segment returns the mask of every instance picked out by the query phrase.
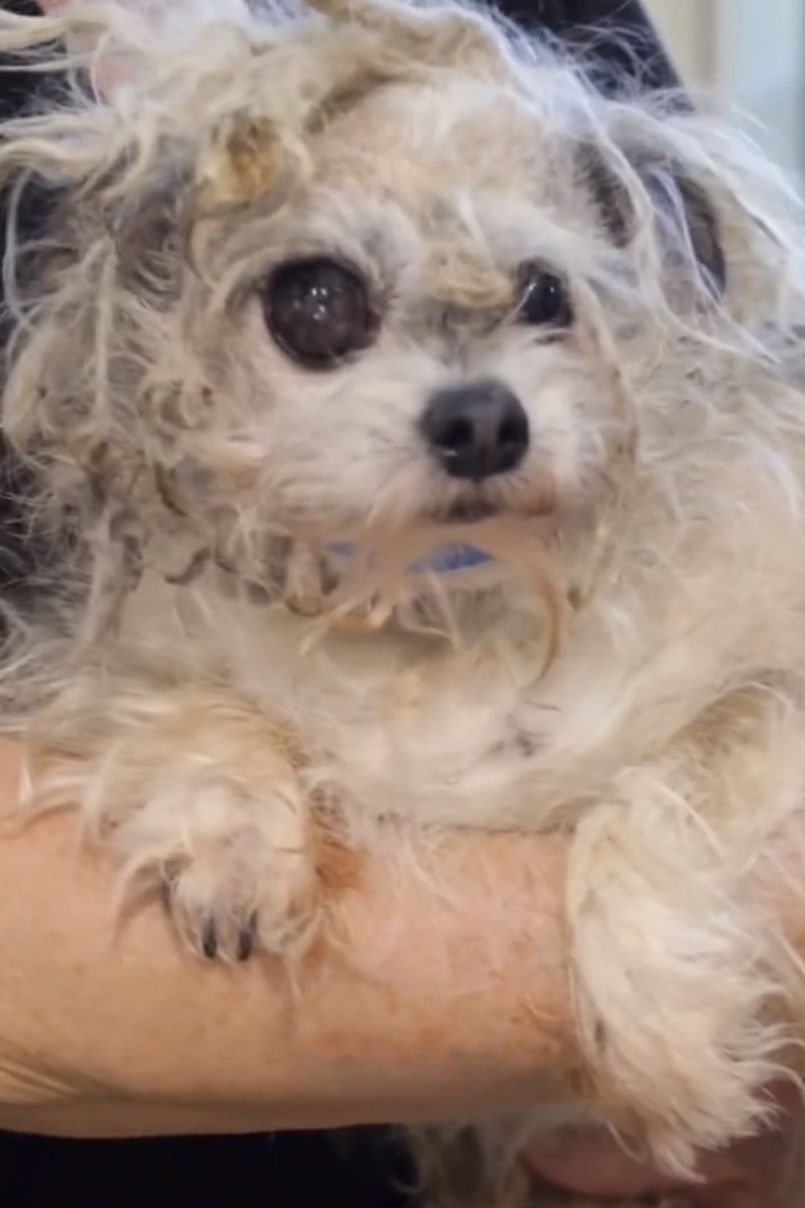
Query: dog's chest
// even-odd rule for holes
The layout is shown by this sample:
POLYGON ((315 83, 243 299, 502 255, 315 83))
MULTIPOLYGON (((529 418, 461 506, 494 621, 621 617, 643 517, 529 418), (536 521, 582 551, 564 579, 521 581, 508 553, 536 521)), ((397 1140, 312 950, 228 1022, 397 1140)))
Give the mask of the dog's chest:
POLYGON ((367 815, 395 815, 431 823, 493 827, 544 825, 554 803, 572 798, 571 783, 582 784, 589 772, 578 742, 579 728, 594 730, 613 715, 614 679, 591 649, 586 652, 583 671, 567 663, 560 674, 543 677, 544 644, 538 640, 513 642, 501 634, 469 649, 453 649, 440 640, 407 636, 334 634, 305 650, 305 624, 281 611, 244 610, 237 624, 229 626, 228 663, 236 686, 258 701, 267 714, 291 721, 309 761, 312 774, 367 815), (578 701, 582 702, 587 721, 578 716, 578 701))
POLYGON ((555 665, 544 675, 545 645, 535 613, 508 611, 480 639, 458 648, 443 640, 390 631, 359 635, 331 629, 311 643, 311 623, 279 606, 260 607, 234 598, 203 578, 191 588, 169 588, 153 579, 137 593, 126 629, 135 650, 147 632, 149 649, 159 646, 159 662, 221 677, 271 719, 292 727, 315 783, 329 786, 363 816, 398 815, 427 823, 539 829, 573 813, 604 791, 618 769, 656 754, 716 699, 724 684, 735 685, 775 666, 792 667, 788 622, 780 591, 753 592, 736 602, 734 575, 705 580, 714 590, 690 592, 688 581, 675 576, 623 585, 573 619, 555 665))

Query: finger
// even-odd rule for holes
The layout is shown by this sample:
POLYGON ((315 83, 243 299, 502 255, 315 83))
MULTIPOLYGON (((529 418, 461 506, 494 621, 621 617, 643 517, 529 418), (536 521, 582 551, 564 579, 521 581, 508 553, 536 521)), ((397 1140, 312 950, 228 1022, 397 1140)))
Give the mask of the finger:
POLYGON ((522 1158, 528 1170, 538 1178, 578 1195, 631 1198, 672 1189, 679 1184, 658 1174, 655 1166, 630 1157, 604 1130, 584 1132, 569 1131, 532 1141, 523 1153, 522 1158))
POLYGON ((570 1131, 533 1141, 522 1154, 525 1165, 538 1179, 575 1194, 600 1198, 628 1198, 670 1193, 696 1208, 756 1208, 761 1203, 767 1208, 805 1202, 805 1181, 801 1162, 803 1117, 796 1091, 774 1087, 774 1100, 790 1109, 777 1128, 739 1142, 721 1152, 702 1156, 699 1168, 703 1182, 691 1185, 662 1176, 653 1165, 628 1156, 605 1130, 570 1131))

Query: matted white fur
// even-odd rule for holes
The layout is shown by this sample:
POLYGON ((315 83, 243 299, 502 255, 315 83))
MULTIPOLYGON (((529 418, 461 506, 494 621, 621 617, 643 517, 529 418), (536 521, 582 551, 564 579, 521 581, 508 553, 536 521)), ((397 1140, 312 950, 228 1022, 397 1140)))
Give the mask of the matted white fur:
MULTIPOLYGON (((329 14, 195 1, 151 19, 110 1, 35 21, 0 15, 0 51, 19 50, 64 72, 61 98, 2 128, 0 175, 21 207, 31 180, 53 191, 53 220, 35 248, 17 246, 14 207, 5 273, 16 324, 2 409, 5 436, 35 474, 30 525, 52 539, 49 591, 37 612, 12 611, 2 680, 7 728, 72 757, 39 781, 31 809, 72 802, 121 855, 126 883, 166 886, 178 925, 194 947, 232 959, 258 945, 294 958, 314 934, 322 903, 316 864, 322 829, 365 851, 397 832, 460 827, 572 831, 568 907, 576 1020, 589 1075, 584 1109, 647 1145, 670 1170, 691 1172, 695 1150, 752 1132, 769 1114, 762 1086, 779 1069, 801 973, 749 892, 754 868, 801 812, 804 799, 805 487, 805 246, 802 208, 783 178, 737 129, 672 97, 604 99, 561 54, 457 4, 356 3, 329 14), (367 284, 379 321, 371 346, 326 372, 300 368, 267 333, 260 294, 276 265, 312 253, 346 260, 367 284), (534 438, 521 466, 480 486, 447 477, 425 447, 418 419, 435 390, 493 376, 523 401, 534 438), (544 263, 568 288, 574 322, 563 332, 543 332, 519 321, 522 264, 544 263), (409 572, 449 538, 489 549, 494 561, 449 575, 409 572), (450 523, 482 502, 484 522, 450 523), (346 541, 355 556, 336 564, 329 551, 346 541), (98 95, 80 81, 89 63, 98 95)), ((498 1145, 492 1125, 477 1134, 487 1173, 476 1195, 495 1198, 511 1160, 513 1124, 498 1145)))

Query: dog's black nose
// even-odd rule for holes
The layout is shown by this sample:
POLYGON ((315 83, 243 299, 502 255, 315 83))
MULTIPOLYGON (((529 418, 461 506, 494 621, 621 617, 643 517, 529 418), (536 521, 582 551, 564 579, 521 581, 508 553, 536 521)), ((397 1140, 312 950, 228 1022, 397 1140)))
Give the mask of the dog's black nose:
POLYGON ((512 470, 522 461, 529 445, 529 425, 526 413, 518 398, 500 381, 485 380, 439 391, 430 399, 421 421, 422 430, 433 452, 450 477, 480 480, 512 470))

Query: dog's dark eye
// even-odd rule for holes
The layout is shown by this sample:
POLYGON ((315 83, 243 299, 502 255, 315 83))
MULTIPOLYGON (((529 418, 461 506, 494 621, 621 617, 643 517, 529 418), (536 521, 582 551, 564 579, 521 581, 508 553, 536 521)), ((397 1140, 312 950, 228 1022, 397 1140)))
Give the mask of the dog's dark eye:
POLYGON ((318 258, 286 262, 273 271, 263 291, 262 297, 266 323, 271 334, 282 349, 300 363, 313 368, 331 367, 347 356, 368 347, 375 333, 376 321, 371 308, 365 283, 354 270, 333 260, 318 258))
POLYGON ((572 323, 573 315, 564 282, 554 274, 538 266, 530 265, 524 268, 521 275, 521 299, 517 317, 520 322, 536 326, 549 326, 553 328, 567 327, 572 323))

